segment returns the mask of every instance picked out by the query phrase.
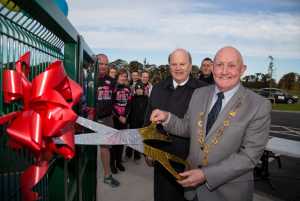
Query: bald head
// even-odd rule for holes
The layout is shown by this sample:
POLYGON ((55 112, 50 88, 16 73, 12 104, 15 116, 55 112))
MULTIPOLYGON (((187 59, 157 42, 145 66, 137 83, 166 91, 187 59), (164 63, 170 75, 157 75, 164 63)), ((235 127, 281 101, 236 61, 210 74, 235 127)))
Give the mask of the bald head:
POLYGON ((213 73, 215 83, 219 90, 224 92, 228 91, 232 89, 240 83, 240 79, 246 69, 246 67, 243 62, 243 58, 242 58, 241 54, 236 48, 228 46, 229 47, 224 47, 219 50, 216 54, 214 58, 213 73))
POLYGON ((182 83, 187 80, 192 69, 192 60, 191 56, 189 52, 183 49, 176 49, 170 54, 168 60, 169 60, 170 70, 171 75, 174 81, 175 81, 179 84, 182 83))
POLYGON ((100 77, 104 77, 108 72, 108 61, 109 63, 108 57, 104 54, 99 54, 96 56, 99 64, 98 68, 99 74, 100 77))
POLYGON ((96 56, 98 60, 98 62, 104 62, 108 63, 109 60, 107 55, 103 54, 99 54, 96 56))
POLYGON ((174 56, 181 54, 185 56, 186 57, 187 57, 189 63, 192 64, 192 58, 190 53, 186 50, 182 48, 177 48, 179 49, 176 49, 172 52, 169 54, 168 61, 170 65, 171 58, 174 56))
POLYGON ((226 46, 224 47, 217 51, 217 52, 214 58, 214 62, 216 59, 216 57, 224 56, 225 55, 229 55, 227 54, 231 55, 229 57, 233 59, 236 59, 241 65, 245 65, 243 63, 243 59, 241 53, 235 48, 231 46, 226 46))

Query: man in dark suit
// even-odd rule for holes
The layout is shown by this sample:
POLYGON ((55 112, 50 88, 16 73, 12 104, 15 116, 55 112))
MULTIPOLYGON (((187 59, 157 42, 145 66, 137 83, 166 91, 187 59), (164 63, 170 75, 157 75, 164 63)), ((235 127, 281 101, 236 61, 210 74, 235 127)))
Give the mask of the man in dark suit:
MULTIPOLYGON (((149 121, 151 112, 157 108, 171 112, 182 118, 188 107, 191 96, 195 89, 205 85, 206 84, 189 76, 192 69, 192 59, 190 53, 183 49, 177 49, 169 55, 170 72, 171 76, 154 86, 149 101, 146 116, 146 122, 149 121)), ((154 201, 185 201, 183 188, 179 185, 170 173, 162 166, 157 162, 155 162, 154 167, 154 201)), ((185 137, 179 137, 175 136, 170 133, 170 136, 172 140, 172 144, 156 144, 152 146, 157 146, 163 150, 185 159, 187 157, 189 148, 189 139, 185 137)), ((158 130, 163 133, 165 133, 162 126, 158 126, 158 130)), ((183 170, 180 166, 173 167, 179 171, 183 170)))
POLYGON ((180 136, 190 136, 191 140, 188 160, 191 165, 191 170, 187 170, 179 174, 185 178, 177 182, 186 188, 185 196, 188 200, 201 201, 252 201, 254 189, 253 180, 253 170, 260 158, 267 142, 270 124, 270 116, 271 106, 269 101, 258 95, 250 90, 243 87, 240 83, 240 78, 246 69, 241 55, 239 51, 232 47, 225 47, 218 51, 214 59, 213 73, 216 85, 212 85, 195 90, 190 102, 189 108, 183 119, 165 111, 158 110, 152 111, 151 120, 163 124, 166 130, 180 136), (207 93, 207 97, 202 95, 207 93))

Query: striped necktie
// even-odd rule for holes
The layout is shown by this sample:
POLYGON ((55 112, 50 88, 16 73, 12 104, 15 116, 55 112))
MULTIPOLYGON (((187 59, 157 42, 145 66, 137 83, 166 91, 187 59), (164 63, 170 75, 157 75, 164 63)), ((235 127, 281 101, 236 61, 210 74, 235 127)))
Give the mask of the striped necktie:
POLYGON ((222 106, 222 100, 224 97, 224 96, 223 92, 218 92, 220 93, 217 93, 218 98, 214 105, 213 106, 210 112, 209 111, 206 127, 206 135, 207 135, 215 121, 216 121, 218 115, 221 110, 222 106))

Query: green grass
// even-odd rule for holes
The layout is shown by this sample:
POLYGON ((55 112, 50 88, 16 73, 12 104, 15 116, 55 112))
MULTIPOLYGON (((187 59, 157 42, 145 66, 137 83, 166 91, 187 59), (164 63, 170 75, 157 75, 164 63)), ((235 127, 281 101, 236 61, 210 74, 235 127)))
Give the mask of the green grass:
POLYGON ((300 105, 299 103, 297 104, 273 104, 272 107, 273 110, 277 110, 288 111, 300 111, 300 105))
POLYGON ((296 96, 300 97, 300 90, 289 90, 288 93, 292 95, 298 95, 296 96))

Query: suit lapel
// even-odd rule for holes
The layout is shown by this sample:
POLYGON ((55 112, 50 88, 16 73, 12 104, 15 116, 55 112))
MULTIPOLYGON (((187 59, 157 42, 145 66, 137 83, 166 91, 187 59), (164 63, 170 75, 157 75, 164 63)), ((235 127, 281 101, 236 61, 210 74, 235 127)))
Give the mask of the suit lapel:
MULTIPOLYGON (((206 141, 210 140, 211 137, 215 134, 217 129, 223 124, 225 119, 228 115, 228 113, 232 110, 234 106, 243 96, 245 92, 245 89, 241 84, 237 92, 233 95, 229 101, 223 109, 219 114, 216 120, 206 137, 206 141)), ((206 118, 205 123, 206 126, 207 117, 209 108, 208 107, 206 114, 206 118)), ((210 104, 212 99, 211 97, 210 104)), ((209 107, 209 105, 207 106, 209 107)))

